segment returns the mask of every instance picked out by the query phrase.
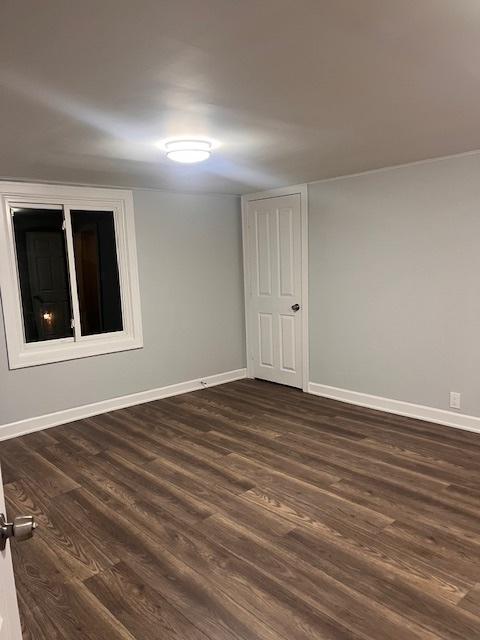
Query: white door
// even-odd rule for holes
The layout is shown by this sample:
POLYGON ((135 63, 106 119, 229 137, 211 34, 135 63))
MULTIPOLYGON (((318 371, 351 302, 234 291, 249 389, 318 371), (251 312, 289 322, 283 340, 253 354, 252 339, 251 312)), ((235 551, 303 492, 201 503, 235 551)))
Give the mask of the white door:
MULTIPOLYGON (((0 640, 22 640, 22 636, 18 609, 10 550, 10 542, 7 541, 5 549, 0 552, 0 640)), ((6 514, 4 499, 2 478, 0 469, 0 513, 6 514)))
POLYGON ((247 314, 251 368, 254 377, 295 387, 303 387, 302 298, 302 223, 300 194, 295 194, 249 201, 247 208, 247 226, 248 246, 246 254, 248 262, 249 286, 247 293, 247 314))

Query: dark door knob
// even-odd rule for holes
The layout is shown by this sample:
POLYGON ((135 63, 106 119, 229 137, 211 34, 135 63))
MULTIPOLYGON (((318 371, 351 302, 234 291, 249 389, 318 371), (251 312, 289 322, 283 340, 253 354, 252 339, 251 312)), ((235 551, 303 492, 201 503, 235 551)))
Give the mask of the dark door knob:
POLYGON ((300 310, 300 305, 296 303, 297 304, 292 305, 291 307, 292 311, 296 312, 300 310))

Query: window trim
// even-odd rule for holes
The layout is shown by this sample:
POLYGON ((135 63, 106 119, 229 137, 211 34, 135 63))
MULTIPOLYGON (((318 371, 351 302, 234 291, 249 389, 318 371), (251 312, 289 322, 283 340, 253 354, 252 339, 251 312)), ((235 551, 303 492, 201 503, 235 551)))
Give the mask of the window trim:
POLYGON ((124 190, 13 182, 0 182, 1 217, 0 224, 0 290, 2 302, 9 367, 15 369, 134 349, 143 348, 143 343, 133 201, 132 192, 124 190), (123 331, 86 336, 76 336, 33 343, 25 343, 21 295, 11 212, 11 206, 50 205, 62 205, 67 226, 66 235, 68 248, 67 255, 74 322, 80 328, 80 321, 71 228, 71 209, 113 210, 121 297, 123 331))

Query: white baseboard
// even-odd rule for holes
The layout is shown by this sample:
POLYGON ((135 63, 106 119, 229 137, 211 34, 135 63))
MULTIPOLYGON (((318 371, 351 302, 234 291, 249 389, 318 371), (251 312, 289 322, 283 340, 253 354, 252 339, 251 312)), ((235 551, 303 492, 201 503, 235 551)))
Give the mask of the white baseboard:
POLYGON ((473 416, 427 406, 410 403, 344 389, 311 382, 308 386, 308 392, 315 395, 386 412, 439 424, 469 431, 480 433, 480 417, 473 416))
POLYGON ((192 380, 132 394, 39 416, 11 423, 0 425, 0 441, 63 424, 111 411, 193 391, 234 381, 246 377, 246 368, 231 371, 192 380))

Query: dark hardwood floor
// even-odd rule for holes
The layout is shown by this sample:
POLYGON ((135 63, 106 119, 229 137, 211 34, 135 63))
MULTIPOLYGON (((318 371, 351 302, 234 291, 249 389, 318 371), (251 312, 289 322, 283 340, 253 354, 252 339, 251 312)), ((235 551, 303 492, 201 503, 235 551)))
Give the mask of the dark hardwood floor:
POLYGON ((34 512, 40 525, 33 540, 13 547, 18 594, 25 639, 154 640, 475 640, 480 638, 480 435, 325 400, 264 382, 246 380, 103 415, 0 443, 0 452, 9 516, 34 512))

